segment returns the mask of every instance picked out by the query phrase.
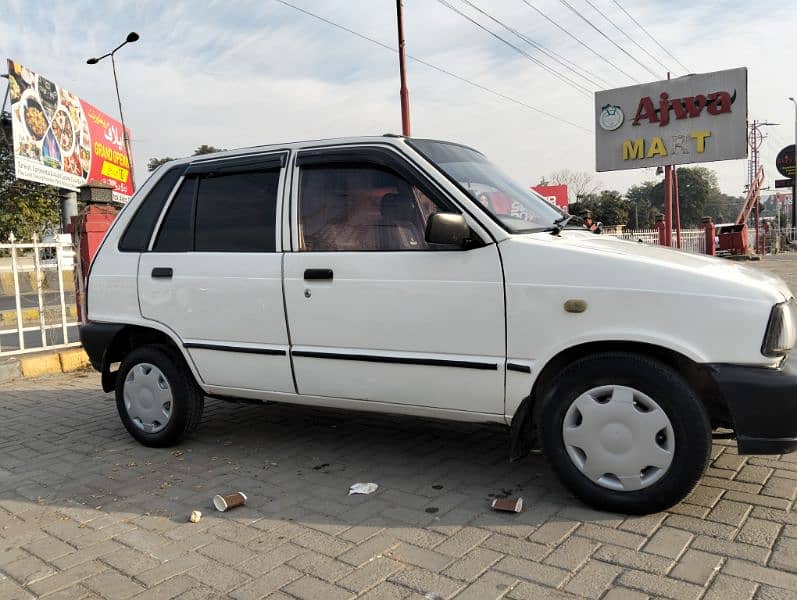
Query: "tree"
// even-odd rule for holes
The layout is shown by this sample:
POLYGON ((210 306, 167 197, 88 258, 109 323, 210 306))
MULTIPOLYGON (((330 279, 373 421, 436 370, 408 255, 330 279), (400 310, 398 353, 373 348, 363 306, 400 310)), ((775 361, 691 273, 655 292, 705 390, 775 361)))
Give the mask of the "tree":
POLYGON ((156 158, 150 158, 147 164, 148 171, 152 172, 164 164, 173 160, 173 157, 167 156, 168 157, 156 158))
POLYGON ((194 156, 207 154, 224 151, 225 149, 218 148, 209 145, 203 144, 196 149, 193 154, 194 156))
MULTIPOLYGON (((147 164, 149 172, 153 171, 164 164, 173 160, 175 158, 167 156, 168 157, 156 158, 150 158, 147 164)), ((194 150, 193 156, 208 154, 223 151, 224 149, 217 148, 213 146, 205 144, 203 144, 194 150)))
POLYGON ((625 201, 619 192, 611 190, 605 190, 598 193, 587 194, 581 197, 579 202, 574 205, 572 214, 578 214, 586 210, 590 211, 594 222, 600 222, 607 226, 620 225, 627 225, 629 221, 629 203, 625 201))
MULTIPOLYGON (((740 196, 733 196, 717 191, 709 198, 706 204, 704 214, 706 216, 711 216, 715 223, 726 223, 735 221, 744 203, 744 197, 740 196)), ((776 215, 776 211, 774 209, 771 214, 776 215)))
MULTIPOLYGON (((716 174, 708 168, 702 167, 679 167, 677 172, 680 202, 680 216, 682 228, 697 227, 701 221, 702 217, 706 215, 706 207, 710 199, 717 197, 719 191, 716 174)), ((664 213, 664 182, 660 181, 651 189, 651 197, 654 205, 658 211, 664 213)))
POLYGON ((641 184, 632 186, 627 191, 625 197, 629 204, 629 227, 636 229, 648 229, 653 228, 655 221, 655 217, 658 212, 653 205, 652 196, 653 189, 656 185, 656 181, 648 181, 641 184))
POLYGON ((0 240, 5 241, 10 233, 14 234, 17 240, 29 241, 34 233, 41 236, 45 230, 57 226, 60 220, 59 198, 56 188, 42 184, 16 179, 12 149, 0 134, 0 240))
POLYGON ((548 179, 553 185, 567 185, 569 200, 571 203, 576 202, 583 196, 596 193, 600 185, 596 182, 591 174, 587 172, 582 172, 572 171, 568 169, 562 169, 552 172, 548 179))

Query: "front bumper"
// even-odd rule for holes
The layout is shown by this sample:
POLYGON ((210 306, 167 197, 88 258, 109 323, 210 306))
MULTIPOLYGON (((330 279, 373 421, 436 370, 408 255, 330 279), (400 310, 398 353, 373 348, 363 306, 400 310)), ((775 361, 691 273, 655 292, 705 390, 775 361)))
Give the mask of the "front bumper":
POLYGON ((723 364, 709 365, 710 371, 727 405, 734 424, 739 454, 782 454, 797 451, 797 354, 793 353, 781 368, 776 369, 723 364))

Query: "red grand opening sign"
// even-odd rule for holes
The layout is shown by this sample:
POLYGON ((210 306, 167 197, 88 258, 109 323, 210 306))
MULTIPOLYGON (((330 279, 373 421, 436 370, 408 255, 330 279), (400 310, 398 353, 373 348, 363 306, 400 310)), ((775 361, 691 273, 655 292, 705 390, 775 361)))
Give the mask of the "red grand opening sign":
POLYGON ((134 192, 131 167, 126 153, 121 123, 63 88, 9 59, 8 66, 16 178, 43 183, 61 188, 74 190, 89 181, 98 181, 112 185, 115 199, 125 202, 134 192))

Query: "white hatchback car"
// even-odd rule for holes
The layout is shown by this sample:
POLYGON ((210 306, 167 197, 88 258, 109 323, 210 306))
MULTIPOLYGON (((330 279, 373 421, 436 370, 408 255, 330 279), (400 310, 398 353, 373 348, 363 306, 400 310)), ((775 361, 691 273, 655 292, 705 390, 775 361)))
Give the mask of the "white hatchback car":
POLYGON ((509 178, 475 149, 447 142, 388 136, 282 144, 184 159, 165 164, 145 183, 115 221, 92 265, 88 283, 88 319, 80 336, 106 391, 115 390, 119 414, 128 431, 144 445, 173 445, 199 424, 205 396, 273 401, 508 425, 513 459, 541 446, 563 481, 580 497, 596 507, 630 513, 660 511, 685 497, 704 473, 715 428, 733 429, 740 453, 782 453, 797 450, 797 371, 787 358, 795 342, 795 300, 780 279, 732 263, 592 234, 533 192, 509 178))

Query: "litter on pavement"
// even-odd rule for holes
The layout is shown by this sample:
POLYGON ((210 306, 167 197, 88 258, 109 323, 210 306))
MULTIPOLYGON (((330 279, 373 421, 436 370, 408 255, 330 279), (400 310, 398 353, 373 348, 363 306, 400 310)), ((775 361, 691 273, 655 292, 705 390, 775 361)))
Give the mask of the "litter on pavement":
POLYGON ((237 492, 224 495, 217 495, 213 497, 213 504, 218 511, 224 512, 230 509, 240 506, 245 505, 247 501, 247 496, 242 492, 237 492))
POLYGON ((519 513, 523 510, 523 498, 496 498, 492 500, 491 507, 496 511, 519 513))
POLYGON ((356 494, 370 494, 374 492, 378 489, 378 484, 374 483, 355 483, 350 486, 349 495, 356 494))

